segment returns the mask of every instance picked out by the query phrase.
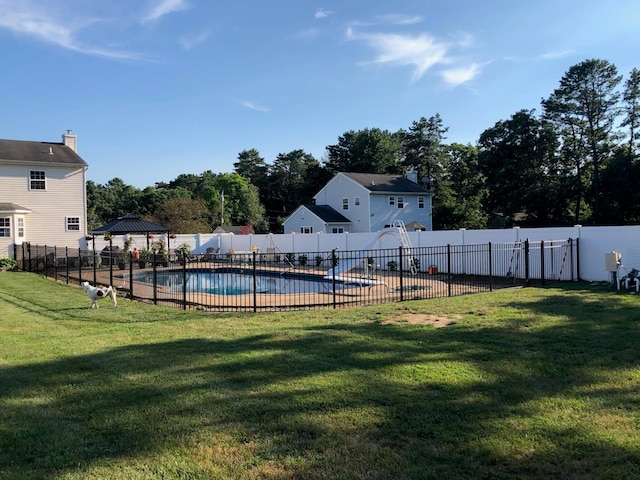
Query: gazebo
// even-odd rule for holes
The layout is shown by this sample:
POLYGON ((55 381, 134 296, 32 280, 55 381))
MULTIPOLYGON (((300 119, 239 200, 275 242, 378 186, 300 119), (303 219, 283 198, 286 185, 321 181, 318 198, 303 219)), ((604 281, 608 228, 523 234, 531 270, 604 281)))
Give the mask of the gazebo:
POLYGON ((95 248, 95 236, 106 235, 111 236, 133 234, 145 234, 147 241, 147 248, 149 248, 149 236, 153 234, 167 234, 171 229, 142 219, 137 215, 129 213, 107 224, 92 230, 90 233, 94 242, 94 250, 95 248))

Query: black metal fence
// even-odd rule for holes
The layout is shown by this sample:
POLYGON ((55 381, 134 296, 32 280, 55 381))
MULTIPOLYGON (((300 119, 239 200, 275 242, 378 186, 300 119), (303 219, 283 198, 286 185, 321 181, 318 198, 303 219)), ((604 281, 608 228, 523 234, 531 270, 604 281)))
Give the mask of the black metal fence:
POLYGON ((140 301, 186 309, 198 309, 210 311, 261 311, 333 308, 470 294, 526 285, 544 285, 550 282, 579 280, 578 239, 547 241, 526 241, 494 244, 463 245, 350 251, 308 252, 280 252, 272 249, 267 253, 257 251, 223 254, 150 254, 143 257, 107 247, 101 251, 86 250, 27 244, 15 247, 14 257, 20 270, 41 274, 69 283, 79 284, 85 280, 93 284, 114 285, 119 295, 140 301))

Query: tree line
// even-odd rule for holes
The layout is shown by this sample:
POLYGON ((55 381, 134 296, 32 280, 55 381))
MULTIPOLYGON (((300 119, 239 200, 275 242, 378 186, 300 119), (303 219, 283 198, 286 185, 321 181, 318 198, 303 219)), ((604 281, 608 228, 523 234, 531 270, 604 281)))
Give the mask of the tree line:
POLYGON ((401 175, 412 167, 433 193, 433 229, 482 228, 520 226, 557 226, 579 224, 630 224, 640 222, 640 165, 638 154, 640 135, 640 71, 634 67, 625 80, 612 63, 598 59, 588 59, 569 68, 554 91, 541 101, 541 111, 522 109, 484 131, 475 144, 446 143, 447 128, 439 114, 414 121, 408 128, 393 132, 376 128, 348 131, 339 137, 336 144, 327 146, 325 157, 320 161, 301 149, 279 154, 268 164, 256 148, 239 152, 232 173, 182 174, 168 183, 161 182, 143 189, 132 187, 117 177, 102 185, 87 181, 89 225, 90 229, 132 212, 168 227, 176 233, 207 233, 221 225, 251 225, 257 233, 282 233, 282 221, 300 205, 312 203, 314 195, 338 172, 363 172, 401 175))

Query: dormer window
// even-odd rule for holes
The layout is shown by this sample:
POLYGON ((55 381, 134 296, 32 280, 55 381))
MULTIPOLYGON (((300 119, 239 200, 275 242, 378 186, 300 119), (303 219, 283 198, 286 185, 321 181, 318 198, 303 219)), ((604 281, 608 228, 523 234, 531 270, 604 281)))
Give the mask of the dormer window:
POLYGON ((32 170, 34 171, 30 171, 30 177, 29 190, 46 190, 46 178, 45 171, 38 171, 32 170))

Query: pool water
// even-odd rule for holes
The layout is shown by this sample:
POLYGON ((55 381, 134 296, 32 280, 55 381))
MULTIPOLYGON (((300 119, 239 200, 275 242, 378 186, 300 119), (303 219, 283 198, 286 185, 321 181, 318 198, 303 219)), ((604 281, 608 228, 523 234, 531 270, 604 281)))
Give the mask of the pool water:
MULTIPOLYGON (((186 269, 186 286, 187 292, 227 295, 236 295, 254 293, 254 278, 252 270, 242 269, 224 268, 220 269, 186 269)), ((255 281, 255 293, 269 294, 325 293, 333 291, 333 284, 332 279, 315 275, 287 272, 257 271, 255 281)), ((183 285, 183 270, 160 270, 156 272, 158 285, 170 288, 174 291, 182 291, 183 285)), ((134 281, 153 284, 153 271, 136 272, 133 276, 134 281)), ((336 289, 340 289, 360 286, 360 283, 349 283, 342 281, 336 281, 336 289)))

